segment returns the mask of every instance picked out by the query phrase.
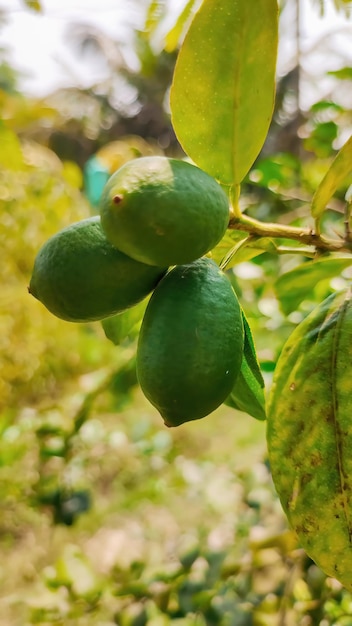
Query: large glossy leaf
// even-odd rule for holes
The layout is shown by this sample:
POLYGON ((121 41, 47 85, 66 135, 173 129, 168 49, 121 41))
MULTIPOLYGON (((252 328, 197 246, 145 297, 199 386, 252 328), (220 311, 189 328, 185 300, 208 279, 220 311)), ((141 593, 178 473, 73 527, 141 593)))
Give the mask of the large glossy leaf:
POLYGON ((292 270, 280 276, 274 284, 274 288, 284 314, 288 315, 297 309, 302 301, 310 297, 315 287, 320 281, 339 276, 342 271, 352 264, 352 255, 342 255, 337 257, 325 257, 304 263, 292 270))
POLYGON ((262 420, 266 419, 264 386, 264 382, 258 362, 251 330, 243 310, 242 311, 242 316, 245 335, 244 340, 244 346, 241 370, 231 393, 224 403, 230 407, 247 413, 257 419, 262 420))
MULTIPOLYGON (((347 178, 351 174, 352 166, 352 135, 338 153, 332 163, 318 187, 313 197, 311 208, 312 217, 318 218, 324 211, 329 201, 339 187, 347 178)), ((351 183, 350 179, 347 186, 351 183)))
POLYGON ((352 462, 351 393, 352 389, 351 364, 352 309, 350 288, 325 299, 292 333, 280 354, 268 402, 267 438, 270 467, 275 486, 290 525, 297 535, 301 546, 323 571, 337 580, 351 591, 352 587, 351 561, 352 557, 352 462))
POLYGON ((239 184, 247 173, 261 149, 265 140, 273 112, 278 31, 278 12, 276 0, 205 0, 193 19, 182 46, 176 64, 171 92, 172 121, 177 137, 185 151, 197 165, 225 184, 239 184))

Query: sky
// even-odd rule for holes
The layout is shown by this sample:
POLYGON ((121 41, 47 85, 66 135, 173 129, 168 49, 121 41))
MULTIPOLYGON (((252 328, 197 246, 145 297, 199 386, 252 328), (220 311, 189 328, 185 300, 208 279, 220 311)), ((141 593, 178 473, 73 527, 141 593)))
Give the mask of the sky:
MULTIPOLYGON (((6 9, 7 23, 0 31, 0 46, 9 47, 9 61, 23 73, 21 88, 28 95, 43 96, 58 87, 73 85, 86 87, 101 79, 102 65, 87 64, 84 58, 80 59, 68 44, 67 33, 69 26, 75 23, 87 23, 97 26, 112 37, 120 39, 123 43, 123 49, 131 65, 137 63, 130 45, 131 27, 141 27, 143 23, 143 8, 147 3, 143 0, 133 2, 126 0, 42 0, 44 13, 39 15, 24 8, 23 0, 0 0, 0 9, 6 9)), ((326 13, 322 19, 313 0, 301 0, 301 60, 304 69, 307 73, 305 102, 300 103, 305 107, 315 100, 321 91, 328 91, 334 88, 331 80, 321 78, 326 70, 334 70, 352 63, 352 17, 348 21, 342 13, 336 13, 332 6, 332 1, 326 3, 326 13), (316 75, 315 79, 308 75, 316 75)), ((282 27, 278 59, 278 73, 284 73, 292 64, 295 53, 294 38, 294 16, 288 7, 282 27)), ((180 10, 185 0, 172 0, 171 8, 180 10)))
POLYGON ((83 59, 81 63, 78 56, 67 44, 67 32, 69 27, 76 23, 86 23, 98 27, 111 36, 118 38, 128 46, 131 29, 131 24, 141 25, 141 11, 134 11, 131 7, 132 3, 120 0, 43 0, 44 13, 39 14, 24 8, 24 3, 19 0, 0 0, 0 10, 5 7, 7 16, 7 24, 0 31, 0 45, 6 45, 10 48, 9 57, 14 66, 24 74, 20 87, 29 95, 44 95, 57 87, 64 86, 72 83, 83 87, 93 83, 100 78, 101 67, 88 67, 83 59))

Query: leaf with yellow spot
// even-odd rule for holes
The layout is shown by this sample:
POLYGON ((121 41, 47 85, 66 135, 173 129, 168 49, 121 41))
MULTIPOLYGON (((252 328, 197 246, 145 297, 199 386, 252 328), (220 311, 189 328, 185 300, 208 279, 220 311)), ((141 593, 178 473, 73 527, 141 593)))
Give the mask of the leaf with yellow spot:
POLYGON ((325 300, 296 328, 287 342, 279 358, 269 399, 267 415, 267 435, 269 458, 273 479, 285 513, 302 546, 310 557, 326 574, 337 579, 348 589, 352 591, 352 420, 352 382, 351 371, 352 349, 352 295, 350 289, 332 295, 325 300))

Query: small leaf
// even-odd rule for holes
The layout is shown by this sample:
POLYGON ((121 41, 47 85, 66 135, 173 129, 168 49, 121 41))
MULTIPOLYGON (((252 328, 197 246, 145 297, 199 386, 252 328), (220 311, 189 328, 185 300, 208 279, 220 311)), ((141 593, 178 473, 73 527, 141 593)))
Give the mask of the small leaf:
POLYGON ((231 268, 236 265, 245 261, 248 261, 266 252, 275 254, 277 249, 273 241, 268 238, 254 238, 249 242, 248 236, 243 232, 232 229, 228 229, 222 239, 216 247, 211 250, 210 257, 219 265, 226 264, 226 270, 231 268), (225 262, 226 257, 232 257, 227 261, 225 262), (244 240, 248 241, 245 245, 244 240), (231 255, 235 252, 234 256, 231 255))
POLYGON ((24 0, 25 5, 30 9, 35 11, 38 12, 42 12, 42 6, 40 1, 38 0, 24 0))
POLYGON ((242 262, 248 261, 266 252, 269 252, 275 254, 277 249, 272 239, 266 237, 260 238, 253 237, 253 238, 248 237, 245 241, 243 239, 230 250, 221 261, 221 268, 228 270, 242 262))
POLYGON ((336 123, 332 121, 324 122, 317 123, 310 135, 304 142, 305 150, 314 152, 317 157, 322 158, 328 157, 334 153, 333 144, 338 134, 338 127, 336 123))
POLYGON ((340 275, 343 270, 352 264, 352 259, 351 255, 334 257, 324 257, 301 264, 294 269, 280 276, 273 285, 280 303, 283 314, 288 315, 297 309, 302 301, 310 298, 316 286, 320 281, 332 278, 340 275))
POLYGON ((188 0, 188 1, 179 16, 171 30, 168 32, 165 38, 165 50, 170 53, 176 49, 178 45, 186 24, 191 15, 192 11, 197 0, 188 0))
POLYGON ((220 265, 224 258, 229 252, 232 249, 241 241, 247 238, 247 234, 243 232, 232 229, 228 229, 224 236, 218 244, 213 248, 209 254, 214 261, 219 265, 220 265))
POLYGON ((142 302, 123 312, 101 320, 101 324, 105 333, 106 337, 116 345, 120 345, 124 339, 126 339, 132 332, 137 323, 141 321, 149 299, 142 300, 142 302))
POLYGON ((352 68, 350 67, 345 67, 338 70, 330 71, 327 72, 327 74, 335 77, 339 79, 340 80, 352 80, 352 68))
POLYGON ((335 102, 328 100, 320 100, 312 105, 310 109, 311 113, 320 113, 318 112, 329 110, 340 113, 344 111, 345 110, 342 106, 335 102))
POLYGON ((154 32, 160 22, 160 20, 164 17, 166 9, 166 5, 165 0, 151 0, 147 12, 144 28, 144 32, 150 34, 154 32))
POLYGON ((253 2, 245 0, 206 0, 194 17, 178 56, 171 91, 172 122, 178 139, 185 151, 197 165, 226 185, 239 184, 247 173, 261 150, 269 128, 274 106, 276 61, 278 32, 278 9, 276 0, 257 0, 253 2))
POLYGON ((327 204, 338 188, 351 173, 352 153, 352 135, 338 153, 332 163, 318 187, 313 197, 311 209, 312 216, 315 218, 319 217, 324 211, 327 204))
POLYGON ((243 310, 242 311, 242 317, 245 334, 244 343, 244 349, 240 373, 237 379, 234 387, 231 393, 225 402, 227 406, 247 413, 258 420, 266 420, 266 415, 265 408, 264 381, 257 358, 251 330, 243 310))

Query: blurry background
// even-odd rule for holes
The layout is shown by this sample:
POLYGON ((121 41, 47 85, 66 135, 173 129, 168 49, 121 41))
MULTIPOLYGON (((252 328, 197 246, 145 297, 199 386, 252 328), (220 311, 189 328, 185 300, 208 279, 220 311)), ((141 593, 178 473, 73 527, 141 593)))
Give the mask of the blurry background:
MULTIPOLYGON (((36 252, 46 239, 66 225, 98 211, 99 193, 108 176, 125 161, 149 153, 183 156, 170 123, 168 93, 180 43, 198 2, 91 0, 0 0, 0 260, 2 287, 0 297, 0 625, 57 624, 144 626, 211 626, 352 624, 352 596, 327 579, 301 551, 287 527, 272 485, 266 457, 265 424, 224 406, 203 420, 168 431, 138 389, 133 363, 139 321, 116 327, 107 337, 101 323, 72 324, 56 319, 26 292, 36 252)), ((347 4, 341 0, 282 0, 276 110, 267 141, 242 188, 244 209, 259 219, 306 225, 311 196, 338 149, 351 133, 352 27, 347 4)), ((347 284, 349 274, 342 264, 338 279, 335 268, 301 272, 306 257, 291 254, 275 255, 259 247, 254 256, 231 268, 230 277, 251 324, 263 372, 268 385, 283 343, 296 324, 324 297, 347 284)), ((326 215, 326 229, 341 228, 344 195, 336 196, 326 215)))

